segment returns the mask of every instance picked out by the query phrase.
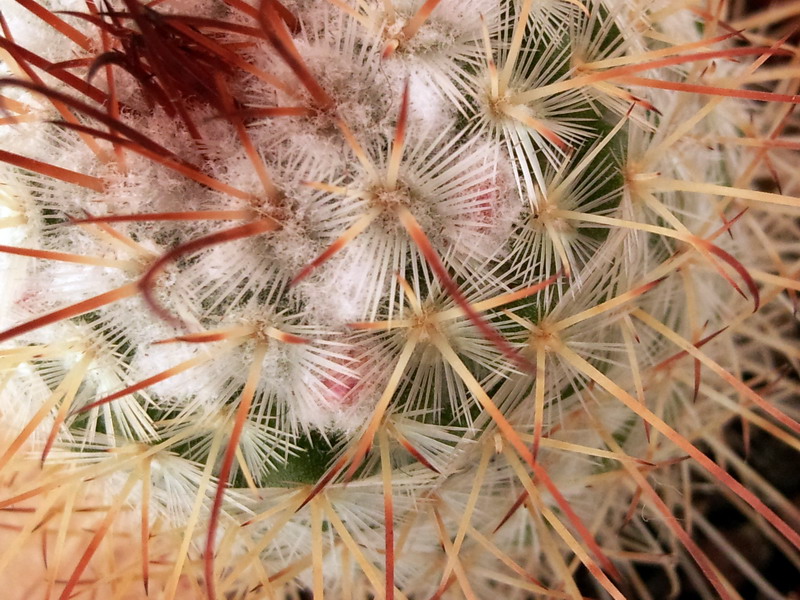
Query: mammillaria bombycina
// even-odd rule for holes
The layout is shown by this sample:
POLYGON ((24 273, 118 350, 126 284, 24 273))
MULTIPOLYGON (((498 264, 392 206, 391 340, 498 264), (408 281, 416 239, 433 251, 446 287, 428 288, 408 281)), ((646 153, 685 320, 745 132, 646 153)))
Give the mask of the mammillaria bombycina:
POLYGON ((759 545, 797 571, 800 512, 751 460, 754 438, 774 440, 787 455, 800 450, 796 330, 800 240, 797 117, 800 51, 774 28, 800 10, 795 1, 738 20, 724 1, 586 0, 15 0, 2 6, 0 117, 0 508, 3 518, 0 576, 8 598, 318 598, 664 598, 689 585, 703 598, 782 597, 792 591, 710 516, 710 504, 724 502, 759 545), (730 445, 738 426, 742 448, 730 445))

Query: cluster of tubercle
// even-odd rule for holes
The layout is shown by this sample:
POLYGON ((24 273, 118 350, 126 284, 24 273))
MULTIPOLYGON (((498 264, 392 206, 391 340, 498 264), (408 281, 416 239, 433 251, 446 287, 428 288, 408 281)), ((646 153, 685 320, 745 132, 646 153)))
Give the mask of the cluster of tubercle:
MULTIPOLYGON (((569 557, 585 565, 604 594, 617 598, 634 569, 625 552, 652 552, 676 538, 712 588, 727 598, 726 584, 645 478, 663 468, 666 482, 686 475, 679 464, 686 456, 795 544, 800 537, 784 519, 697 449, 699 418, 721 425, 730 414, 730 388, 796 434, 800 425, 734 376, 732 323, 782 314, 766 284, 787 287, 791 250, 764 244, 791 238, 792 224, 755 219, 743 209, 795 210, 788 193, 747 190, 738 173, 756 171, 739 146, 756 101, 791 106, 799 101, 789 93, 740 90, 729 82, 750 75, 773 56, 792 55, 778 43, 758 45, 699 6, 624 0, 363 0, 96 2, 19 0, 3 21, 1 98, 10 117, 0 120, 0 225, 0 239, 8 285, 1 300, 0 365, 11 375, 0 390, 7 443, 0 470, 14 465, 21 447, 62 470, 114 506, 133 507, 141 532, 144 591, 172 600, 189 580, 211 598, 308 587, 319 597, 486 597, 505 585, 516 598, 532 592, 579 598, 569 557), (631 519, 643 494, 664 527, 631 519), (47 34, 25 35, 44 20, 47 34), (700 379, 701 364, 716 380, 700 379)), ((64 599, 80 587, 99 540, 66 577, 50 577, 64 599)), ((0 506, 27 499, 24 487, 0 501, 0 506)))

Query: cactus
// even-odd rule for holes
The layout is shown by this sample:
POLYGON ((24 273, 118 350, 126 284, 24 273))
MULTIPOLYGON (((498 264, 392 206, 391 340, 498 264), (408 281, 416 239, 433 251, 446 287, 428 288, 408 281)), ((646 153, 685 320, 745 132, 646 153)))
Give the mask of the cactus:
POLYGON ((0 296, 0 508, 7 519, 0 568, 9 598, 343 598, 644 598, 664 598, 691 584, 703 598, 737 598, 744 584, 771 599, 789 591, 763 574, 753 556, 730 541, 702 505, 722 499, 755 528, 757 537, 798 567, 800 512, 748 461, 752 437, 761 431, 791 453, 800 449, 795 334, 799 249, 796 116, 800 52, 774 28, 800 9, 797 2, 734 21, 724 3, 617 0, 155 0, 17 0, 3 8, 0 140, 0 261, 6 287, 0 296), (642 564, 661 570, 669 592, 647 580, 642 564), (744 453, 730 448, 731 423, 741 425, 744 453))

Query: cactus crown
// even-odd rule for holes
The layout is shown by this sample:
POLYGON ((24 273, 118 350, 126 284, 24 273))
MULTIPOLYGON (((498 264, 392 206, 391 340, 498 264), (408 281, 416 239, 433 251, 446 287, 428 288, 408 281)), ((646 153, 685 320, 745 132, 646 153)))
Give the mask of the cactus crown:
MULTIPOLYGON (((734 598, 730 585, 675 517, 695 518, 710 539, 717 532, 690 504, 696 488, 716 484, 745 511, 799 546, 787 503, 720 442, 720 430, 733 415, 764 428, 795 449, 800 426, 781 402, 797 390, 791 377, 765 386, 783 365, 797 262, 794 179, 769 192, 750 187, 756 175, 784 173, 792 144, 777 144, 798 99, 783 82, 766 92, 757 83, 796 75, 797 50, 761 32, 753 39, 701 5, 613 0, 370 0, 150 2, 18 2, 3 21, 1 98, 8 116, 0 121, 0 220, 8 288, 2 297, 3 440, 4 507, 45 496, 17 540, 32 537, 52 505, 62 522, 41 527, 45 538, 76 524, 81 505, 110 505, 76 565, 69 565, 63 533, 43 582, 66 598, 95 577, 97 588, 124 595, 130 565, 156 597, 272 597, 303 587, 338 598, 487 597, 502 589, 512 597, 581 597, 574 570, 582 562, 602 597, 649 597, 635 558, 674 552, 683 571, 722 598, 734 598), (108 530, 140 531, 142 551, 111 571, 93 556, 108 530), (31 451, 42 461, 37 483, 22 475, 31 451), (775 337, 766 351, 759 327, 775 337)), ((753 569, 742 569, 759 589, 776 589, 753 569)))

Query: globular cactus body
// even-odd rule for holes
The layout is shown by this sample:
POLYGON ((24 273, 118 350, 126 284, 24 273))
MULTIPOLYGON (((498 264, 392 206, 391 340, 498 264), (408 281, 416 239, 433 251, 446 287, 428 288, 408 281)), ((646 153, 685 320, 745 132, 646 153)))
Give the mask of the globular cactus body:
POLYGON ((3 509, 16 517, 0 567, 32 569, 32 589, 65 599, 84 591, 115 598, 279 598, 308 589, 318 598, 508 598, 665 597, 641 578, 640 562, 660 564, 674 587, 688 580, 706 597, 737 598, 738 579, 714 566, 721 555, 767 598, 786 591, 766 579, 693 504, 714 487, 793 561, 800 543, 798 511, 724 442, 730 420, 741 419, 746 441, 755 426, 797 451, 796 360, 792 342, 798 254, 796 141, 791 134, 800 53, 764 29, 790 10, 731 24, 722 4, 584 0, 389 0, 84 2, 16 0, 3 19, 0 142, 0 226, 4 279, 0 337, 3 509))

